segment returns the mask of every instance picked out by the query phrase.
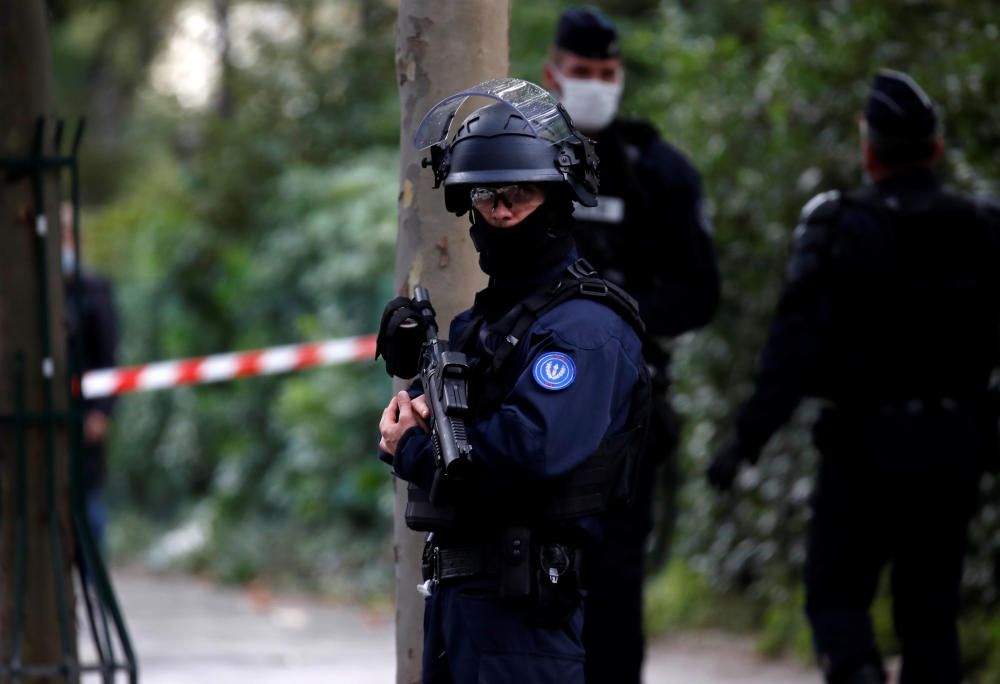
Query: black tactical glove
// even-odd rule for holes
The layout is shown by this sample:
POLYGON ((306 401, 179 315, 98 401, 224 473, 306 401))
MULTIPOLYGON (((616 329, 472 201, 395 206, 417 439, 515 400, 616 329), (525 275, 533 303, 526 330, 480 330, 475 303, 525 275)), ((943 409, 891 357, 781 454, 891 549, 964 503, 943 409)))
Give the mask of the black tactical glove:
POLYGON ((751 461, 738 439, 732 439, 716 453, 706 471, 706 476, 710 484, 720 492, 730 491, 743 461, 751 461))
POLYGON ((419 372, 420 353, 425 334, 425 323, 421 313, 421 308, 413 300, 401 296, 390 301, 384 309, 376 344, 376 360, 380 355, 384 358, 388 375, 406 379, 413 377, 419 372))

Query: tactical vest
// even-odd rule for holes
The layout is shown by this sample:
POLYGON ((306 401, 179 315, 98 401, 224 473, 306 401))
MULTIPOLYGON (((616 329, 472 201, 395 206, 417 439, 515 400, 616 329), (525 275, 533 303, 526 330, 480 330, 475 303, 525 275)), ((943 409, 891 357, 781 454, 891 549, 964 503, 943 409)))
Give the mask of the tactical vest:
POLYGON ((971 198, 939 189, 918 196, 886 194, 872 187, 842 196, 824 220, 828 223, 826 257, 829 261, 829 351, 831 358, 824 396, 856 402, 860 397, 875 401, 917 396, 977 397, 984 393, 991 368, 996 364, 998 315, 996 263, 999 254, 983 207, 971 198), (862 227, 846 224, 843 211, 859 207, 874 223, 862 227))
POLYGON ((651 170, 639 165, 648 147, 658 139, 655 129, 643 122, 619 119, 599 136, 597 147, 601 161, 602 180, 598 206, 592 208, 577 206, 574 212, 575 231, 574 238, 580 254, 594 264, 604 277, 618 285, 629 284, 634 288, 649 271, 648 264, 628 258, 636 254, 634 245, 642 243, 637 239, 652 225, 659 225, 661 217, 651 220, 652 207, 664 198, 652 196, 650 177, 651 170))
MULTIPOLYGON (((628 502, 634 490, 649 414, 651 385, 644 363, 632 394, 629 416, 621 433, 604 439, 593 454, 580 466, 562 478, 543 482, 515 483, 517 491, 493 490, 487 480, 463 482, 455 505, 437 506, 429 502, 429 493, 410 482, 405 517, 408 527, 420 531, 443 531, 495 527, 512 524, 547 527, 603 512, 610 506, 628 502)), ((635 301, 620 288, 601 279, 585 260, 581 259, 568 267, 554 283, 535 292, 497 322, 488 326, 481 317, 472 321, 461 339, 456 341, 454 348, 466 352, 474 361, 471 393, 475 416, 489 415, 499 407, 505 389, 501 374, 521 339, 542 315, 568 300, 580 298, 598 302, 613 309, 642 336, 644 329, 635 301), (491 355, 473 354, 478 336, 487 334, 501 340, 491 355)), ((435 477, 442 477, 440 468, 435 477)))

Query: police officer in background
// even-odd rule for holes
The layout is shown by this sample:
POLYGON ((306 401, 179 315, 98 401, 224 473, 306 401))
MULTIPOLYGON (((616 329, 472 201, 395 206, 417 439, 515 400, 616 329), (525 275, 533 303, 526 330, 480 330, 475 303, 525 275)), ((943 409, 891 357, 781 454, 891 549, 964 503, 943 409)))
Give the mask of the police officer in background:
MULTIPOLYGON (((467 475, 434 500, 449 480, 435 460, 432 440, 426 431, 429 411, 419 385, 392 398, 381 419, 380 457, 392 466, 395 476, 410 482, 407 524, 430 533, 424 555, 425 620, 423 674, 424 684, 496 681, 525 683, 584 682, 582 577, 589 551, 603 536, 603 511, 617 499, 625 499, 634 474, 649 408, 649 382, 641 352, 641 324, 634 301, 612 284, 602 281, 578 256, 570 234, 574 201, 586 206, 596 204, 596 161, 590 141, 574 129, 551 95, 537 85, 515 79, 497 79, 442 101, 427 114, 416 135, 417 148, 430 147, 430 159, 448 211, 470 217, 470 234, 489 282, 470 308, 452 321, 448 346, 467 355, 471 369, 466 437, 471 447, 467 475), (498 101, 469 114, 448 142, 448 124, 470 92, 498 101)), ((419 321, 419 305, 400 297, 387 306, 378 344, 391 374, 408 378, 416 372, 414 353, 398 350, 406 321, 419 321)))
POLYGON ((961 680, 956 622, 967 526, 974 511, 980 476, 996 459, 996 417, 987 400, 990 377, 1000 355, 1000 210, 997 205, 943 189, 932 170, 943 150, 937 111, 929 96, 907 74, 883 69, 874 77, 861 126, 864 167, 873 184, 844 195, 829 191, 811 200, 803 210, 776 315, 757 373, 754 392, 739 413, 735 438, 714 458, 707 475, 716 488, 729 489, 742 462, 754 463, 764 445, 805 395, 827 400, 812 436, 822 459, 813 497, 805 572, 806 607, 818 659, 828 682, 868 683, 886 681, 869 614, 881 570, 890 565, 894 624, 902 649, 901 683, 927 682, 956 684, 961 680))
POLYGON ((646 541, 653 526, 653 492, 658 481, 662 490, 659 539, 661 555, 665 555, 676 517, 675 499, 679 476, 675 456, 680 424, 668 401, 669 353, 664 345, 671 337, 702 327, 711 320, 719 300, 719 278, 709 225, 703 209, 700 174, 680 151, 663 140, 651 123, 617 116, 625 77, 616 28, 601 11, 591 8, 570 8, 561 15, 543 76, 547 89, 556 94, 579 128, 596 141, 602 177, 597 207, 577 206, 575 239, 580 253, 606 278, 622 287, 637 300, 648 332, 643 350, 654 371, 654 416, 644 460, 640 487, 632 507, 613 514, 606 549, 588 559, 589 587, 585 626, 588 683, 639 683, 644 652, 642 605, 646 541))
MULTIPOLYGON (((78 250, 73 233, 73 205, 65 202, 61 207, 62 236, 61 251, 70 350, 79 354, 79 373, 115 366, 119 334, 113 286, 106 278, 80 267, 77 261, 78 250)), ((104 550, 108 514, 104 493, 107 474, 106 444, 115 402, 114 396, 83 400, 82 488, 88 522, 98 549, 104 550)))

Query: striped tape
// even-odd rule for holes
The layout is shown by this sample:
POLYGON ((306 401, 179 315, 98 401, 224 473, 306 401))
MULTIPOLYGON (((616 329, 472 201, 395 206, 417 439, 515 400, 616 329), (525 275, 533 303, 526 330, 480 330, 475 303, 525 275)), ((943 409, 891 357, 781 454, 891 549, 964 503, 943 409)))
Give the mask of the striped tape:
POLYGON ((243 352, 218 354, 204 357, 165 361, 129 367, 102 369, 85 373, 81 384, 84 398, 97 398, 133 392, 171 388, 175 386, 219 382, 238 378, 291 372, 313 367, 333 365, 355 361, 372 360, 375 353, 376 335, 367 335, 306 344, 281 346, 243 352))

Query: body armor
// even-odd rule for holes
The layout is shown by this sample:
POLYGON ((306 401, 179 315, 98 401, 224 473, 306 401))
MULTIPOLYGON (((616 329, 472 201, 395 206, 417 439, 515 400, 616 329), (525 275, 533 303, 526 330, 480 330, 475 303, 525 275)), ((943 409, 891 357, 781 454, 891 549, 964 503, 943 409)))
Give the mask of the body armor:
MULTIPOLYGON (((522 481, 502 482, 493 477, 469 479, 464 492, 458 492, 453 506, 436 506, 429 503, 428 492, 409 484, 406 523, 413 529, 423 531, 460 531, 474 528, 480 536, 484 528, 500 529, 512 524, 550 528, 572 520, 600 513, 609 507, 628 500, 633 489, 648 420, 650 389, 648 375, 643 367, 632 397, 630 414, 623 431, 602 441, 597 450, 580 468, 557 480, 527 483, 522 481)), ((586 298, 611 307, 641 334, 644 329, 634 301, 620 288, 599 278, 583 259, 568 268, 557 281, 541 289, 521 302, 507 315, 489 326, 481 319, 472 321, 461 340, 455 341, 454 347, 470 356, 473 368, 470 391, 474 417, 487 415, 498 409, 504 394, 507 362, 520 340, 544 313, 571 299, 586 298), (485 334, 502 341, 488 355, 483 355, 476 345, 477 339, 485 334)))

